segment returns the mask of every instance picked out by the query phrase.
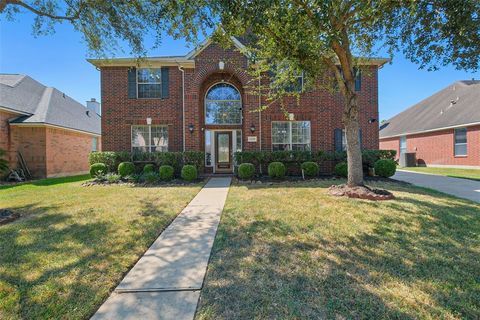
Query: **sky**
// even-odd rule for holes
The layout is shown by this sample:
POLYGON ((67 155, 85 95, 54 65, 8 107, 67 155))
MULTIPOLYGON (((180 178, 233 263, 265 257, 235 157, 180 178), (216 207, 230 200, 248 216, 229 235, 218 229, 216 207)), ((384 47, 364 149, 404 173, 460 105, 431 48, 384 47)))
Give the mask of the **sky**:
MULTIPOLYGON (((88 54, 87 45, 83 42, 81 34, 73 30, 72 26, 67 23, 57 24, 53 35, 34 37, 32 33, 33 16, 29 14, 19 14, 14 21, 5 21, 4 17, 0 17, 0 73, 7 73, 26 74, 47 86, 54 87, 83 104, 92 97, 100 101, 100 75, 94 66, 87 62, 88 54)), ((379 72, 379 120, 388 119, 416 103, 458 80, 480 79, 480 72, 475 73, 455 70, 452 66, 444 67, 434 72, 419 70, 417 66, 406 59, 400 53, 395 55, 392 63, 384 66, 379 72)), ((149 52, 151 56, 172 55, 184 55, 192 49, 183 41, 164 37, 162 44, 159 48, 149 52)))

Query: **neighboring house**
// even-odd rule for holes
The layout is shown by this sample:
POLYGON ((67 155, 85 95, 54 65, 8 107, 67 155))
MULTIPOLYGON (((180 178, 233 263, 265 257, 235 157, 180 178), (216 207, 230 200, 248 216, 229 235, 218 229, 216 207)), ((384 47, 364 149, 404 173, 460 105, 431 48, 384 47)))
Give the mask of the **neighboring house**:
POLYGON ((90 108, 86 107, 54 88, 45 86, 26 75, 8 74, 0 74, 0 148, 6 150, 11 168, 19 168, 18 154, 21 153, 32 176, 36 178, 79 174, 87 172, 89 168, 88 155, 93 150, 100 150, 101 141, 101 122, 99 114, 99 104, 94 99, 88 102, 90 108))
POLYGON ((480 167, 480 81, 470 80, 472 81, 459 81, 452 84, 447 87, 390 119, 383 124, 380 129, 380 148, 397 150, 397 154, 408 152, 415 152, 418 166, 480 167))
MULTIPOLYGON (((250 59, 240 51, 245 46, 236 38, 232 38, 233 47, 225 49, 209 40, 185 56, 167 57, 153 57, 138 61, 132 58, 108 59, 89 59, 101 72, 103 151, 141 151, 154 152, 192 150, 205 151, 207 172, 233 172, 233 153, 242 150, 321 150, 330 151, 342 149, 342 116, 343 104, 341 94, 322 89, 301 94, 299 99, 292 97, 285 98, 283 105, 288 117, 277 102, 262 112, 258 112, 259 107, 266 104, 265 96, 256 95, 249 87, 258 85, 259 80, 251 77, 246 70, 250 59)), ((362 146, 368 149, 378 149, 378 127, 375 121, 378 117, 378 69, 388 60, 384 59, 365 59, 356 84, 360 109, 360 125, 362 129, 362 146)), ((266 78, 261 80, 263 85, 270 83, 266 78)), ((303 79, 300 75, 298 84, 303 86, 303 79)))

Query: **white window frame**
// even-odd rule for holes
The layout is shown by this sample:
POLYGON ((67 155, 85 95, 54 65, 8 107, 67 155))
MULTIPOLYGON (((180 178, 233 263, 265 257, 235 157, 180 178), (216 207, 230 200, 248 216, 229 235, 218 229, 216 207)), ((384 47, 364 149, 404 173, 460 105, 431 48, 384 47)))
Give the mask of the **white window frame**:
POLYGON ((461 128, 455 128, 454 131, 454 156, 457 157, 464 157, 468 156, 468 129, 465 127, 461 128), (464 143, 458 143, 456 142, 456 138, 457 130, 465 130, 465 138, 466 142, 464 143), (458 146, 462 146, 465 145, 465 153, 463 154, 457 154, 456 151, 456 147, 458 146))
POLYGON ((136 93, 137 99, 161 99, 162 95, 162 84, 161 77, 162 71, 161 73, 161 68, 137 68, 136 71, 136 93), (143 97, 139 97, 139 85, 147 85, 145 84, 150 84, 160 85, 160 96, 158 97, 147 97, 149 98, 143 97), (138 74, 140 70, 146 70, 144 69, 151 70, 159 70, 160 72, 160 78, 158 82, 139 82, 138 78, 138 74))
POLYGON ((151 153, 152 151, 152 147, 156 147, 155 145, 151 145, 152 126, 153 127, 160 127, 165 128, 167 133, 167 137, 166 150, 162 151, 154 151, 157 152, 168 152, 169 143, 168 126, 166 125, 131 125, 131 152, 133 152, 134 147, 145 147, 147 152, 151 153), (147 142, 148 140, 148 145, 142 146, 133 144, 134 139, 133 138, 133 128, 135 127, 147 127, 148 129, 148 137, 147 142))
POLYGON ((346 129, 342 129, 342 151, 347 151, 347 142, 346 129))
POLYGON ((288 143, 289 147, 288 151, 292 151, 292 148, 293 144, 300 145, 308 145, 308 150, 311 150, 311 121, 307 120, 299 121, 272 121, 271 124, 271 138, 272 152, 273 150, 273 146, 276 145, 282 145, 286 143, 273 143, 274 127, 274 123, 288 123, 288 143), (309 124, 309 128, 308 133, 309 131, 308 143, 293 143, 292 140, 292 123, 300 123, 303 122, 308 122, 309 124))

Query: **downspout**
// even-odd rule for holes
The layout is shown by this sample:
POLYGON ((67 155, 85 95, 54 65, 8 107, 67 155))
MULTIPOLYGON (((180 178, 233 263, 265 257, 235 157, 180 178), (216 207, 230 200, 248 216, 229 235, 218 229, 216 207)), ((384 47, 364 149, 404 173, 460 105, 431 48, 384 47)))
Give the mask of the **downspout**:
POLYGON ((259 150, 262 151, 262 126, 261 111, 262 113, 261 104, 261 78, 260 76, 258 80, 259 86, 259 95, 258 93, 259 99, 259 106, 258 104, 259 112, 259 140, 260 146, 259 150))
POLYGON ((185 141, 185 72, 183 68, 179 65, 178 64, 178 68, 182 73, 182 130, 183 148, 183 152, 187 151, 186 150, 185 141))

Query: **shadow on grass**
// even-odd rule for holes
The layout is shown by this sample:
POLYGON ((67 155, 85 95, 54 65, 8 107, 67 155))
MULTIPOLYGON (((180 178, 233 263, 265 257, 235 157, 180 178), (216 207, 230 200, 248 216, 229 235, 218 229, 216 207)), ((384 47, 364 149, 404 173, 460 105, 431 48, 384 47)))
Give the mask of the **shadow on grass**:
MULTIPOLYGON (((255 221, 249 219, 241 220, 249 213, 240 213, 230 209, 224 213, 215 244, 198 313, 200 319, 306 318, 325 319, 390 319, 453 318, 480 319, 480 290, 477 283, 480 278, 480 264, 478 258, 480 223, 480 205, 451 197, 444 197, 436 203, 418 199, 407 194, 391 202, 385 202, 386 206, 396 210, 403 209, 397 214, 382 214, 372 229, 351 235, 333 236, 321 236, 329 231, 320 225, 307 230, 297 227, 295 221, 288 223, 273 216, 255 215, 255 221)), ((393 191, 433 194, 425 190, 414 190, 393 184, 387 187, 393 191)), ((359 205, 374 210, 378 208, 375 202, 361 201, 359 205)))
POLYGON ((15 184, 1 185, 0 186, 0 190, 2 190, 14 188, 31 185, 36 186, 49 186, 66 183, 77 182, 86 180, 90 179, 90 175, 77 175, 79 176, 74 176, 54 178, 50 178, 31 181, 24 182, 15 184))
POLYGON ((140 253, 137 249, 145 248, 152 243, 162 229, 171 219, 160 209, 147 200, 138 213, 138 218, 134 219, 128 227, 118 225, 118 223, 96 219, 95 213, 87 208, 83 214, 87 215, 92 214, 92 219, 79 219, 61 211, 55 207, 42 207, 37 204, 9 208, 29 217, 0 227, 0 276, 0 318, 45 319, 74 318, 88 318, 107 297, 109 292, 122 277, 125 271, 125 261, 131 262, 131 267, 136 262, 131 259, 140 253), (117 226, 124 228, 120 235, 117 231, 117 226))

